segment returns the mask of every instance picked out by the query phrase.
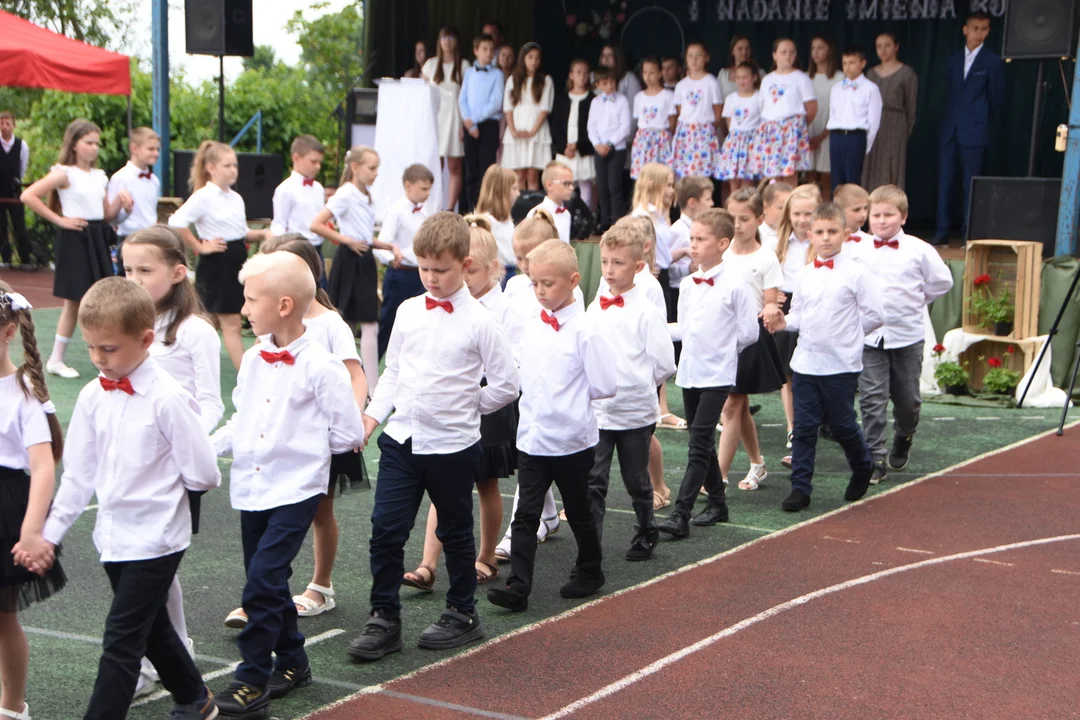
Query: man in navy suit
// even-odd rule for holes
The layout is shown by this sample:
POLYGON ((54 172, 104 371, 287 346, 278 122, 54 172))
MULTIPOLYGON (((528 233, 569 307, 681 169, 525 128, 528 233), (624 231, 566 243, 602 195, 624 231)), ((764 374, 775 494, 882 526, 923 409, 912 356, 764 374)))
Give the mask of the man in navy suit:
POLYGON ((974 12, 968 16, 962 30, 967 43, 964 49, 951 55, 947 64, 947 104, 940 137, 939 187, 937 227, 933 245, 945 244, 951 218, 950 207, 957 167, 959 163, 963 185, 963 223, 966 228, 971 178, 981 174, 985 152, 989 142, 989 122, 992 114, 1000 112, 1004 101, 1004 64, 1000 56, 983 46, 990 30, 990 16, 982 12, 974 12))

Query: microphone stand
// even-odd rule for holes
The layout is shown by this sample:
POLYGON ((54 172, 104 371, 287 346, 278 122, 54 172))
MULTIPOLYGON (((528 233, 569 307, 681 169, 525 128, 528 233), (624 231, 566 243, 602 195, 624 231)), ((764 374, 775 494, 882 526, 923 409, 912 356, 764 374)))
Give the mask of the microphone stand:
POLYGON ((368 65, 330 112, 329 116, 336 117, 338 125, 338 135, 341 146, 345 151, 339 151, 337 167, 337 177, 341 177, 343 159, 349 143, 345 135, 346 108, 353 91, 367 80, 377 63, 378 57, 378 50, 373 50, 369 58, 368 65))

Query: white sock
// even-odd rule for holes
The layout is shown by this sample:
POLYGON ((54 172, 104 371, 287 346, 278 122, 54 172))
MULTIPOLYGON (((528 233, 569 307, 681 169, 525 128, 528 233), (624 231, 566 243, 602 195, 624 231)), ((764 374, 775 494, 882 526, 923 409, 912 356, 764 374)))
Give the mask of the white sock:
POLYGON ((178 577, 174 577, 173 581, 168 593, 166 607, 169 618, 183 646, 187 649, 189 637, 187 630, 183 602, 183 594, 178 577))
POLYGON ((558 512, 552 490, 550 487, 545 496, 544 504, 541 519, 548 519, 557 518, 558 512))
POLYGON ((515 486, 514 500, 513 502, 510 523, 508 523, 504 536, 504 540, 509 540, 511 536, 511 526, 517 510, 519 501, 519 488, 515 486))
POLYGON ((70 337, 66 337, 56 334, 54 338, 54 343, 49 360, 49 364, 58 363, 63 363, 66 350, 66 348, 71 339, 70 337))
POLYGON ((378 381, 378 323, 361 323, 360 351, 362 366, 365 372, 369 396, 373 395, 378 381))

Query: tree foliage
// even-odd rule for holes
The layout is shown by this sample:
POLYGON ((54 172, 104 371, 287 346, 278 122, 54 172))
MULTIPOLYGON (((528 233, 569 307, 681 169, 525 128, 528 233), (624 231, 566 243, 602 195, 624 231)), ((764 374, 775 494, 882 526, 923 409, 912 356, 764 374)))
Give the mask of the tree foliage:
POLYGON ((134 12, 134 3, 129 0, 3 0, 0 7, 7 12, 17 15, 56 32, 100 47, 116 49, 121 45, 117 40, 124 37, 124 20, 134 12))
POLYGON ((361 3, 355 2, 337 13, 328 13, 309 21, 304 15, 327 8, 325 3, 313 4, 307 12, 297 11, 286 25, 286 30, 298 34, 298 42, 302 49, 301 61, 311 82, 325 91, 329 99, 328 111, 343 97, 363 71, 363 24, 361 3))

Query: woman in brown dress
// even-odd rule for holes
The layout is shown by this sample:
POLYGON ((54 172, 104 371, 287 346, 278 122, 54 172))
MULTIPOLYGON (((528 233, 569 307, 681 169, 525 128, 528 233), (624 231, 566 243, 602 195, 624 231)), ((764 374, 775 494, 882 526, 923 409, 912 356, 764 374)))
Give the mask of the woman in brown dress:
POLYGON ((891 184, 904 188, 906 178, 907 144, 915 123, 918 77, 912 68, 897 59, 899 47, 896 37, 890 32, 881 32, 876 39, 876 51, 881 63, 866 72, 866 76, 878 85, 883 99, 883 108, 880 130, 864 166, 861 185, 869 192, 882 185, 891 184))

